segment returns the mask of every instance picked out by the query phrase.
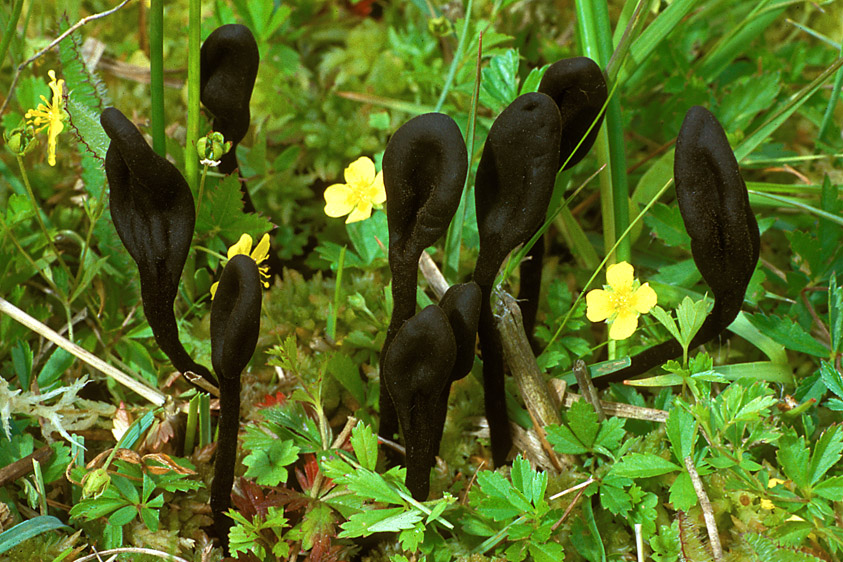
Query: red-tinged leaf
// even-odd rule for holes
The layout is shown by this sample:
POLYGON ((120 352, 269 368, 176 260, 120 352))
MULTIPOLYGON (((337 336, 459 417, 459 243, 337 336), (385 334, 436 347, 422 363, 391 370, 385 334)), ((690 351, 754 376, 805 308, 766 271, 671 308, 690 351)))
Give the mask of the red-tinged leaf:
POLYGON ((286 401, 286 397, 284 393, 279 391, 274 395, 266 394, 262 402, 256 404, 256 407, 261 408, 268 408, 277 405, 283 405, 286 401))

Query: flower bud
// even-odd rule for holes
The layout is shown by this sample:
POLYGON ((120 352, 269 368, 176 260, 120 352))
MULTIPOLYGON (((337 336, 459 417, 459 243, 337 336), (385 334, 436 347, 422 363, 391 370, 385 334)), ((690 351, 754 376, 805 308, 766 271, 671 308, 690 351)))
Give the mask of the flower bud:
POLYGON ((225 141, 223 135, 218 132, 212 132, 207 135, 197 140, 197 152, 202 163, 211 166, 217 166, 222 156, 230 151, 232 144, 230 141, 225 141))
POLYGON ((104 493, 109 486, 111 482, 110 476, 105 468, 98 468, 86 474, 82 481, 82 499, 97 499, 104 493))
POLYGON ((32 150, 37 146, 37 141, 32 127, 20 126, 4 134, 4 138, 8 149, 14 154, 18 156, 23 156, 32 150))

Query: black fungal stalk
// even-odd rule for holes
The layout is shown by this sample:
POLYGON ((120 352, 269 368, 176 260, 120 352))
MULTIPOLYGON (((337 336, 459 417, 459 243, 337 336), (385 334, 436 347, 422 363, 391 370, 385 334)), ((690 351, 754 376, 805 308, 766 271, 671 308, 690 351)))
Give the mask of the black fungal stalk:
POLYGON ((211 490, 211 507, 216 531, 223 544, 227 549, 229 530, 234 522, 224 513, 230 506, 230 498, 234 477, 240 413, 240 376, 254 352, 259 335, 262 292, 259 269, 253 259, 244 255, 235 255, 228 262, 223 270, 211 309, 211 339, 213 368, 220 378, 220 407, 219 436, 215 462, 215 472, 211 490))
POLYGON ((112 219, 119 237, 138 267, 144 312, 157 343, 180 372, 192 371, 215 385, 216 380, 207 368, 196 363, 188 354, 180 342, 173 307, 181 274, 185 263, 193 234, 195 221, 194 201, 188 185, 179 171, 168 161, 155 153, 135 126, 116 108, 107 108, 101 115, 101 124, 111 140, 105 159, 105 169, 110 189, 109 196, 112 219))
POLYGON ((491 127, 477 171, 475 186, 476 207, 480 246, 474 277, 482 292, 481 316, 478 329, 482 354, 486 413, 490 429, 494 465, 504 464, 512 444, 505 400, 503 354, 494 323, 490 302, 494 281, 503 260, 517 246, 527 241, 544 221, 558 167, 562 120, 556 104, 549 96, 537 92, 521 95, 501 113, 491 127))
POLYGON ((467 151, 459 128, 451 118, 443 114, 429 113, 413 118, 396 131, 387 145, 383 159, 384 184, 387 195, 386 204, 389 234, 389 261, 392 277, 393 312, 381 356, 381 375, 382 391, 380 397, 380 435, 391 440, 398 429, 398 418, 388 382, 384 384, 383 363, 392 342, 401 326, 414 315, 416 308, 416 292, 418 273, 418 262, 422 252, 445 233, 459 203, 467 172, 467 151))
MULTIPOLYGON (((695 105, 687 112, 676 142, 674 173, 678 205, 687 231, 691 239, 691 250, 695 264, 714 295, 714 307, 691 343, 691 347, 699 346, 719 336, 732 322, 740 311, 748 285, 759 258, 760 236, 756 220, 749 203, 748 193, 736 159, 721 125, 710 111, 695 105)), ((597 384, 602 386, 638 375, 681 354, 683 349, 675 339, 646 350, 632 358, 631 366, 609 376, 596 379, 597 384)))
MULTIPOLYGON (((581 161, 586 155, 595 141, 603 119, 601 111, 608 97, 607 85, 600 67, 592 60, 586 57, 575 57, 558 61, 550 66, 542 78, 538 90, 552 98, 559 109, 562 125, 558 168, 567 170, 581 161)), ((530 250, 527 257, 520 265, 520 285, 518 299, 522 314, 525 331, 531 342, 538 308, 544 252, 544 240, 542 235, 530 250)))

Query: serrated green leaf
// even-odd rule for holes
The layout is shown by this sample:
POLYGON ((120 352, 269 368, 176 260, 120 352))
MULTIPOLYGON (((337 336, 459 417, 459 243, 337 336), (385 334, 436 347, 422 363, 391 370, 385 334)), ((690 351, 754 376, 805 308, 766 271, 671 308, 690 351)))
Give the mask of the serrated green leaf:
POLYGON ((664 326, 668 331, 676 340, 681 342, 680 332, 678 327, 671 314, 670 314, 659 306, 657 304, 650 312, 662 326, 664 326))
POLYGON ((843 449, 843 432, 840 425, 832 425, 822 433, 816 443, 812 454, 809 472, 811 485, 816 484, 823 476, 826 472, 840 460, 843 449))
POLYGON ((593 406, 587 400, 581 399, 572 404, 567 414, 567 419, 568 425, 581 444, 590 450, 593 445, 600 428, 599 420, 593 406))
POLYGON ((395 532, 413 528, 422 518, 422 513, 414 510, 408 511, 403 508, 387 508, 366 511, 352 515, 348 521, 341 525, 343 531, 337 536, 344 538, 365 537, 377 532, 395 532))
POLYGON ((482 69, 482 76, 480 86, 480 99, 482 104, 496 111, 508 105, 516 98, 518 90, 518 79, 519 55, 515 49, 509 49, 503 54, 492 56, 489 62, 489 66, 482 69))
POLYGON ((624 488, 623 482, 629 480, 616 478, 612 477, 612 479, 608 478, 604 480, 600 487, 599 495, 602 506, 614 514, 623 517, 632 509, 632 501, 630 495, 624 488))
POLYGON ((692 454, 697 438, 697 431, 698 425, 692 414, 678 404, 676 404, 671 410, 666 421, 665 426, 666 432, 671 445, 672 450, 677 460, 681 461, 692 454))
POLYGON ((399 542, 401 543, 401 547, 406 551, 412 552, 416 552, 420 543, 421 543, 424 538, 424 525, 422 522, 411 528, 403 530, 399 535, 399 542))
POLYGON ((610 473, 617 476, 632 478, 643 478, 657 476, 680 470, 681 467, 657 455, 650 453, 632 453, 625 456, 618 462, 612 466, 610 473))
POLYGON ((814 486, 812 490, 813 494, 820 496, 833 501, 840 501, 840 498, 843 498, 843 476, 834 476, 821 481, 814 486))
POLYGON ((564 549, 561 544, 553 542, 549 542, 541 544, 529 543, 528 549, 532 559, 536 562, 557 562, 564 559, 564 549))
POLYGON ((785 433, 779 441, 779 448, 777 452, 777 458, 782 469, 786 476, 792 480, 799 487, 805 489, 810 485, 810 457, 808 448, 806 447, 803 439, 792 430, 785 433))
POLYGON ((547 482, 547 474, 542 471, 534 471, 530 465, 530 463, 519 454, 515 460, 511 472, 511 478, 514 487, 524 495, 527 500, 534 505, 538 505, 543 500, 547 482))
POLYGON ((697 504, 698 500, 690 477, 688 473, 683 471, 670 487, 669 501, 672 503, 675 510, 686 511, 697 504))
POLYGON ((792 319, 787 317, 769 316, 761 314, 752 314, 747 316, 751 323, 764 334, 791 350, 798 351, 819 357, 829 357, 829 350, 817 341, 792 319))
POLYGON ((404 503, 401 497, 380 474, 363 468, 359 468, 343 476, 335 478, 335 482, 346 484, 350 490, 364 498, 375 501, 400 505, 404 503))
POLYGON ((99 121, 99 113, 91 109, 78 100, 76 96, 70 95, 67 99, 66 107, 69 118, 69 130, 73 132, 82 147, 99 160, 104 161, 110 141, 99 121))
POLYGON ((711 301, 705 298, 696 301, 686 296, 677 308, 676 313, 681 337, 680 341, 684 346, 688 346, 704 322, 710 307, 711 301))
POLYGON ((244 448, 251 451, 242 461, 248 468, 245 474, 246 478, 253 478, 259 485, 268 486, 276 486, 287 480, 287 470, 283 468, 297 461, 300 450, 291 440, 280 439, 276 436, 270 436, 264 433, 260 428, 253 426, 247 426, 244 441, 244 448))
POLYGON ((337 353, 330 358, 327 367, 328 372, 347 390, 358 404, 362 406, 366 404, 366 387, 360 375, 357 364, 347 354, 341 353, 337 353))
POLYGON ((206 192, 206 198, 201 204, 196 220, 196 231, 200 236, 219 237, 232 243, 237 241, 243 233, 249 234, 256 243, 264 233, 271 231, 274 226, 268 219, 261 215, 253 213, 244 213, 243 208, 243 203, 239 180, 237 174, 232 174, 222 179, 214 188, 206 192))
POLYGON ((377 436, 374 435, 371 429, 367 424, 359 423, 352 429, 351 443, 358 461, 365 468, 374 471, 377 463, 377 436))
POLYGON ((6 225, 10 227, 27 219, 34 216, 34 208, 29 198, 20 194, 14 193, 9 196, 6 202, 6 208, 5 217, 6 225))
POLYGON ((827 389, 839 397, 843 399, 843 376, 834 368, 832 364, 826 361, 822 361, 820 371, 821 378, 827 389))
POLYGON ((840 353, 843 349, 843 288, 837 285, 836 271, 829 279, 829 329, 831 346, 834 353, 840 353))
POLYGON ((138 512, 136 506, 126 506, 119 509, 109 516, 108 520, 111 525, 118 526, 122 526, 127 524, 134 519, 138 512))
POLYGON ((584 454, 590 451, 582 445, 570 429, 567 426, 551 425, 545 428, 547 440, 553 447, 555 451, 561 454, 584 454))

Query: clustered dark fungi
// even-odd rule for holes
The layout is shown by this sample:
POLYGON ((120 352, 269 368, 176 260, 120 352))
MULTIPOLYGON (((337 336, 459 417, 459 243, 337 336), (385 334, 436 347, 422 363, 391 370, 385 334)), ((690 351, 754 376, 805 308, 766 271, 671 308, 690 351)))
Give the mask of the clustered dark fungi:
MULTIPOLYGON (((467 151, 459 128, 450 117, 439 113, 428 113, 413 118, 395 132, 387 145, 383 159, 384 185, 387 195, 386 203, 389 235, 389 261, 392 277, 393 311, 381 355, 381 364, 398 331, 415 313, 418 261, 423 251, 445 233, 459 203, 467 172, 467 151)), ((380 394, 380 435, 391 440, 399 427, 393 400, 388 391, 380 394)), ((385 377, 382 368, 381 381, 385 377)))
MULTIPOLYGON (((144 311, 157 343, 179 371, 199 374, 213 385, 218 381, 207 368, 195 362, 180 343, 173 305, 194 232, 195 220, 194 200, 187 182, 175 167, 152 150, 136 127, 116 108, 107 108, 101 115, 101 124, 111 140, 105 159, 112 219, 119 236, 138 267, 144 311)), ((259 334, 262 287, 258 266, 251 257, 235 254, 224 267, 211 309, 211 343, 213 368, 219 378, 220 402, 219 437, 211 495, 211 505, 216 531, 222 543, 227 546, 231 521, 225 513, 229 506, 235 466, 240 402, 240 375, 254 352, 259 334)), ((249 101, 257 72, 258 60, 257 46, 250 31, 243 25, 226 25, 213 32, 202 48, 202 100, 215 116, 214 127, 235 145, 245 136, 249 126, 249 101)), ((221 171, 231 173, 238 166, 233 150, 224 156, 221 171)), ((247 211, 255 210, 244 190, 247 211)))
MULTIPOLYGON (((740 174, 739 166, 722 126, 707 109, 695 105, 687 112, 676 142, 674 173, 678 206, 691 242, 692 255, 698 269, 714 295, 714 307, 691 343, 692 347, 701 345, 719 336, 737 316, 759 257, 760 237, 756 220, 749 203, 747 188, 740 174)), ((683 349, 675 339, 647 349, 634 357, 629 367, 595 381, 601 386, 633 377, 680 355, 683 349)))
POLYGON ((105 169, 110 188, 109 197, 112 219, 119 237, 138 267, 144 311, 157 344, 180 372, 192 371, 216 385, 216 380, 207 368, 196 363, 188 354, 180 342, 173 306, 194 230, 195 220, 194 200, 186 181, 178 170, 168 161, 154 152, 134 125, 116 108, 108 108, 101 114, 101 124, 111 140, 105 159, 105 169))

